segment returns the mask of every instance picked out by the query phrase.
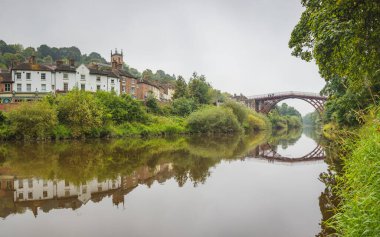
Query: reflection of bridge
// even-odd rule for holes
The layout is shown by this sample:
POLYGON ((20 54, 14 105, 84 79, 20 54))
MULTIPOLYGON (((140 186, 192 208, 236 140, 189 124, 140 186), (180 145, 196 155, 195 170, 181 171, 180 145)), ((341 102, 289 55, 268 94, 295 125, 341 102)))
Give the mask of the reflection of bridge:
POLYGON ((263 158, 270 161, 273 161, 291 163, 314 161, 323 160, 325 157, 325 153, 323 147, 319 145, 316 146, 312 151, 305 155, 301 157, 297 157, 295 158, 283 156, 281 155, 274 149, 273 150, 272 146, 268 143, 262 145, 255 148, 252 152, 247 155, 251 157, 262 158, 263 158))
POLYGON ((272 93, 268 94, 252 96, 247 97, 243 96, 235 97, 236 99, 245 103, 249 107, 253 109, 258 112, 267 114, 273 109, 275 105, 281 101, 288 99, 300 99, 305 101, 314 107, 317 112, 322 115, 324 108, 324 103, 328 98, 315 93, 298 92, 292 91, 287 92, 272 93))

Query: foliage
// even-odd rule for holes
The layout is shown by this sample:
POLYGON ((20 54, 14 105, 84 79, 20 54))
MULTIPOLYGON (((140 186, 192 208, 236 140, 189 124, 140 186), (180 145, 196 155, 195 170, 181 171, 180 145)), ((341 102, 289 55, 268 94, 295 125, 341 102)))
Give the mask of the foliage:
POLYGON ((145 104, 148 112, 150 113, 159 114, 161 111, 159 104, 158 106, 158 102, 157 99, 152 95, 154 94, 149 94, 145 101, 145 104))
POLYGON ((57 123, 57 113, 51 105, 45 102, 36 102, 34 103, 23 103, 15 109, 8 113, 10 124, 10 128, 13 134, 17 137, 25 139, 44 139, 49 138, 52 134, 54 127, 57 123))
POLYGON ((280 106, 276 106, 269 114, 269 118, 272 124, 272 127, 276 129, 283 129, 298 128, 302 127, 302 118, 300 113, 294 108, 290 106, 289 106, 285 103, 284 103, 280 106))
POLYGON ((247 107, 244 105, 240 103, 236 102, 232 100, 228 100, 222 105, 223 107, 231 109, 232 111, 235 115, 236 116, 239 123, 242 124, 247 121, 248 115, 249 112, 247 107))
POLYGON ((379 236, 380 231, 379 220, 380 206, 378 205, 380 201, 380 191, 379 193, 380 175, 379 171, 380 163, 379 157, 380 151, 380 132, 379 134, 380 125, 379 121, 380 115, 378 108, 370 112, 371 116, 367 117, 366 124, 362 127, 358 133, 359 137, 346 135, 339 140, 345 143, 339 147, 347 147, 349 150, 345 152, 343 173, 339 174, 338 179, 339 196, 343 199, 338 211, 330 222, 337 231, 340 236, 379 236))
POLYGON ((242 131, 242 128, 238 121, 236 116, 233 113, 231 109, 220 107, 215 107, 207 106, 193 113, 188 117, 187 121, 190 132, 207 133, 231 133, 238 132, 242 131))
POLYGON ((380 50, 379 46, 380 38, 380 2, 369 0, 357 1, 353 0, 337 1, 305 0, 301 2, 305 8, 300 20, 294 29, 288 46, 293 49, 293 55, 300 57, 305 60, 309 61, 314 58, 319 68, 320 74, 328 82, 323 92, 330 97, 326 107, 326 122, 335 121, 341 126, 354 126, 360 123, 359 111, 364 109, 378 101, 380 93, 380 50))
POLYGON ((176 81, 176 87, 175 92, 173 96, 173 99, 179 99, 177 98, 187 97, 189 96, 187 84, 183 77, 182 76, 178 76, 178 79, 176 81))
POLYGON ((173 114, 180 116, 187 116, 197 109, 197 105, 194 99, 190 98, 180 97, 181 98, 175 99, 172 103, 172 110, 173 114))
POLYGON ((108 114, 111 120, 118 124, 125 122, 131 122, 133 121, 144 122, 147 120, 147 116, 140 103, 132 98, 128 95, 119 96, 114 93, 112 93, 101 91, 97 91, 95 96, 103 106, 105 109, 105 113, 108 114))
POLYGON ((79 137, 84 136, 91 133, 91 131, 97 128, 102 126, 105 119, 105 109, 103 105, 98 101, 94 95, 88 92, 79 91, 78 89, 71 91, 65 95, 57 98, 57 104, 58 118, 60 123, 69 127, 70 127, 73 137, 79 137))
POLYGON ((166 73, 162 70, 157 70, 154 74, 151 69, 147 69, 143 71, 141 77, 145 80, 151 81, 155 81, 159 82, 163 84, 167 84, 174 85, 175 83, 176 78, 175 75, 170 75, 166 73))
POLYGON ((198 103, 203 104, 208 104, 211 102, 211 98, 210 91, 212 89, 211 85, 207 82, 206 83, 206 79, 204 75, 199 76, 194 72, 188 84, 189 96, 196 100, 198 103))
POLYGON ((304 116, 303 118, 303 122, 304 126, 309 127, 319 127, 321 123, 320 118, 320 116, 318 112, 316 111, 309 113, 304 116))

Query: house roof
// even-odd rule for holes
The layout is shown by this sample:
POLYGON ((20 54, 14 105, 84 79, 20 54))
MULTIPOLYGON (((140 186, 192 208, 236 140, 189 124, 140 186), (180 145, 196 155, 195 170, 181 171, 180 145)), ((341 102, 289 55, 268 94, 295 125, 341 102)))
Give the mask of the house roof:
POLYGON ((90 74, 96 75, 100 75, 116 78, 120 77, 113 72, 114 71, 108 70, 101 70, 94 68, 89 68, 90 72, 90 74))
POLYGON ((36 71, 53 71, 53 68, 46 65, 38 64, 26 63, 22 63, 13 67, 12 70, 19 70, 36 71))
POLYGON ((142 79, 138 81, 138 84, 145 84, 158 88, 156 89, 162 88, 162 87, 152 82, 147 80, 142 79))
POLYGON ((12 79, 11 74, 10 72, 1 72, 0 75, 0 83, 13 83, 12 79))
POLYGON ((57 66, 55 67, 55 71, 70 72, 76 72, 76 67, 65 64, 61 64, 63 65, 57 66))

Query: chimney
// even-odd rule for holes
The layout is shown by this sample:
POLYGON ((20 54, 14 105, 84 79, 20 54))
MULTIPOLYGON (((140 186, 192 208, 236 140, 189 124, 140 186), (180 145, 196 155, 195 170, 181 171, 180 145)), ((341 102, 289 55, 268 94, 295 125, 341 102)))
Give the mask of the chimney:
POLYGON ((35 55, 32 55, 29 59, 29 63, 32 64, 36 64, 36 60, 35 55))
POLYGON ((57 60, 56 62, 56 66, 59 67, 63 65, 63 61, 61 60, 57 60))
POLYGON ((75 67, 75 60, 74 59, 70 59, 69 61, 69 65, 72 67, 75 67))

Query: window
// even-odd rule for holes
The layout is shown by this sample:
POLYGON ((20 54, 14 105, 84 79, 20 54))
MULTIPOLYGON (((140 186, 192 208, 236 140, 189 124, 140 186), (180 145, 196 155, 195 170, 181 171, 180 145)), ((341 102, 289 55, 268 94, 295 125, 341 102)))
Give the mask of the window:
POLYGON ((135 79, 132 79, 132 84, 135 84, 135 79))
POLYGON ((55 89, 55 85, 52 85, 51 88, 52 91, 56 90, 55 89))
POLYGON ((26 73, 26 79, 29 80, 31 79, 31 73, 26 73))
POLYGON ((65 180, 65 187, 68 187, 69 185, 69 181, 65 180))
POLYGON ((101 82, 101 77, 99 76, 97 76, 96 80, 97 82, 101 82))
POLYGON ((21 190, 23 187, 23 180, 21 179, 22 180, 18 180, 18 186, 21 190))
POLYGON ((5 92, 10 92, 11 90, 11 84, 10 83, 6 83, 5 86, 5 92))
POLYGON ((134 94, 135 92, 135 87, 131 87, 131 94, 134 94))
POLYGON ((31 92, 31 84, 27 84, 27 92, 31 92))
POLYGON ((114 79, 111 79, 111 84, 114 84, 114 79))
POLYGON ((124 86, 122 86, 122 92, 125 92, 126 91, 126 87, 124 86))
POLYGON ((21 73, 16 73, 16 77, 17 79, 21 79, 21 73))
POLYGON ((17 92, 21 92, 22 90, 22 84, 17 84, 17 92))
POLYGON ((68 74, 66 73, 63 74, 63 79, 68 79, 68 74))
POLYGON ((45 80, 46 78, 46 73, 41 73, 41 80, 45 80))
POLYGON ((81 90, 84 91, 85 89, 85 84, 81 84, 81 90))
POLYGON ((33 194, 34 193, 30 192, 28 194, 28 199, 33 199, 33 194))
POLYGON ((97 85, 97 91, 100 91, 101 90, 101 86, 99 85, 97 85))
POLYGON ((47 191, 43 191, 43 196, 45 199, 48 195, 47 191))
POLYGON ((46 84, 41 84, 41 91, 45 92, 46 90, 46 84))
POLYGON ((23 199, 23 193, 19 193, 18 195, 18 199, 23 199))
POLYGON ((46 187, 47 187, 47 183, 48 185, 47 180, 43 180, 43 186, 46 187))
POLYGON ((112 85, 111 89, 112 93, 114 91, 114 87, 112 85))
POLYGON ((33 188, 33 180, 32 179, 28 179, 28 186, 29 188, 33 188))
POLYGON ((69 91, 68 90, 68 83, 64 83, 63 86, 65 92, 69 91))
POLYGON ((81 74, 81 80, 85 80, 85 75, 83 74, 81 74))

